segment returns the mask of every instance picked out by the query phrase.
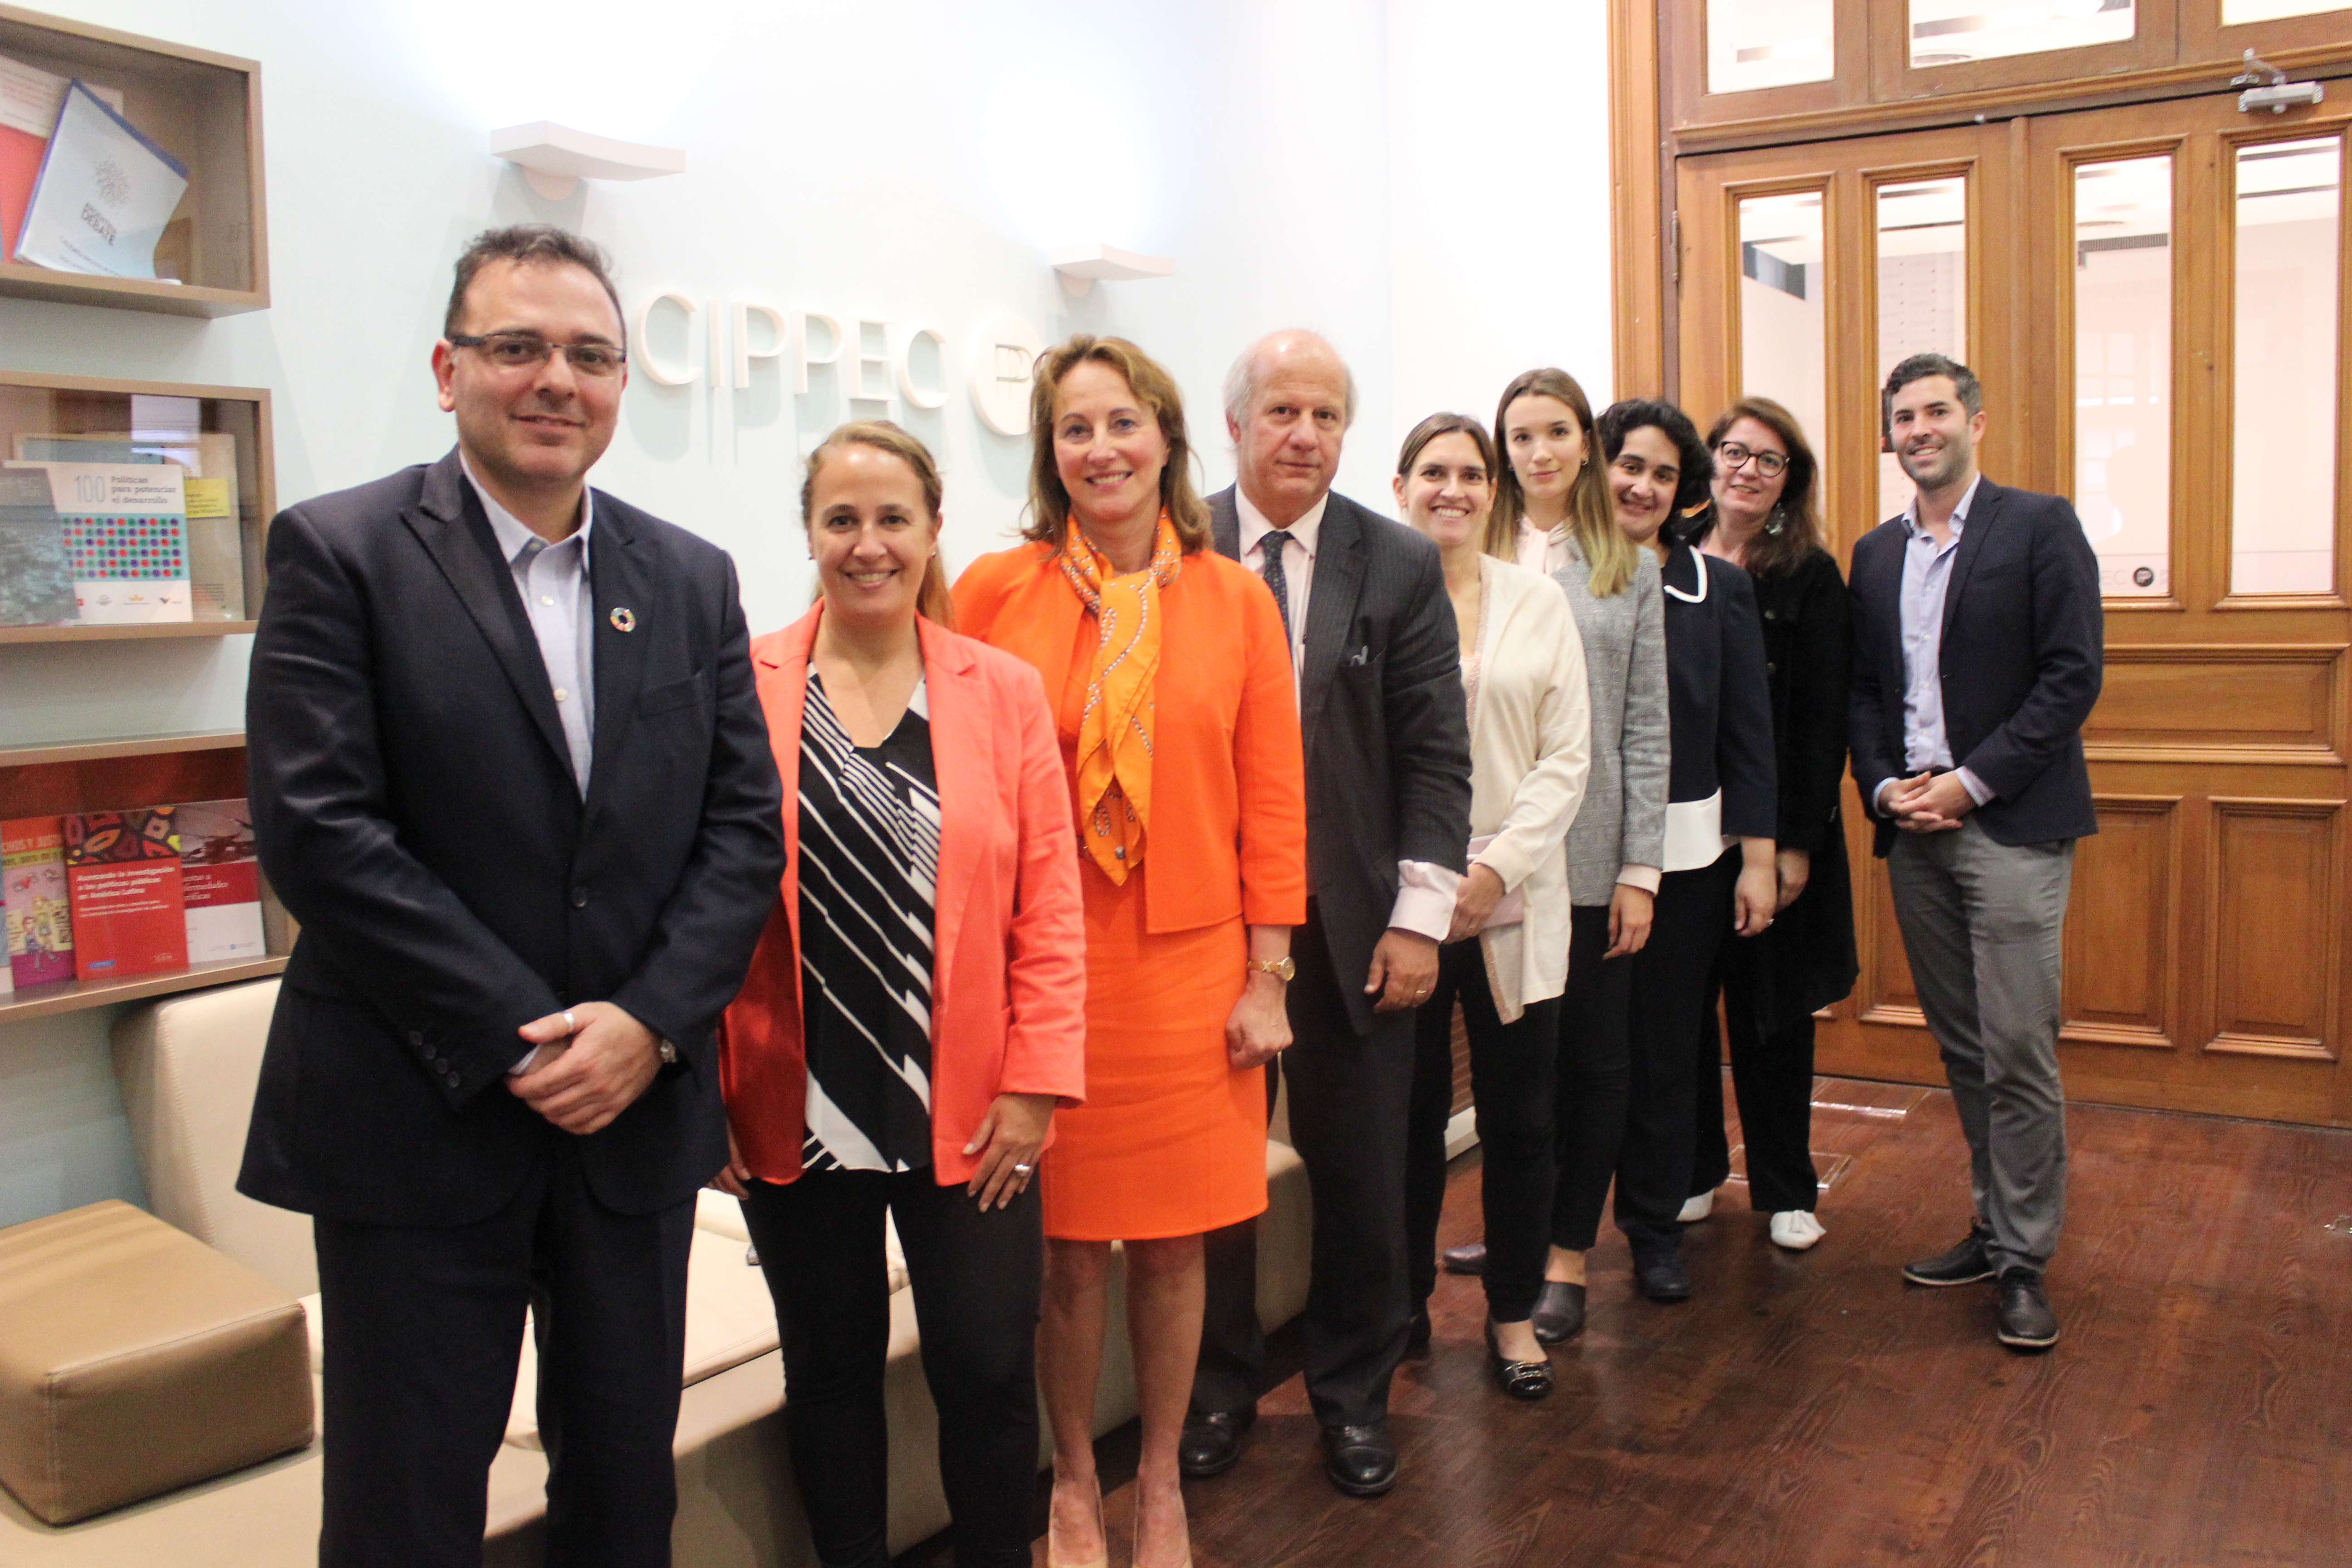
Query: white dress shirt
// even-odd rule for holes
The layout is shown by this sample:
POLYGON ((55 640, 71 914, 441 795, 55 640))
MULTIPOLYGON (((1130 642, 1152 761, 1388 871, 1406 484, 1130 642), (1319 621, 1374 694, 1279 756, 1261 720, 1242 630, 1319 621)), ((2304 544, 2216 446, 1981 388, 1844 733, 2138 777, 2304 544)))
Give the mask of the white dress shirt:
MULTIPOLYGON (((1400 859, 1399 891, 1388 924, 1442 942, 1450 930, 1461 874, 1435 863, 1400 859)), ((1282 548, 1294 673, 1294 696, 1300 697, 1306 626, 1319 529, 1328 503, 1328 491, 1288 529, 1290 538, 1282 548)), ((1234 493, 1239 523, 1240 560, 1246 568, 1263 577, 1266 559, 1261 542, 1274 527, 1237 484, 1234 493)), ((1313 889, 1313 867, 1309 858, 1309 887, 1313 889)))
MULTIPOLYGON (((1974 478, 1952 512, 1949 540, 1939 545, 1919 521, 1916 494, 1902 517, 1906 535, 1899 602, 1899 617, 1905 671, 1904 725, 1906 766, 1914 771, 1953 768, 1955 763, 1946 727, 1940 685, 1940 644, 1944 611, 1957 552, 1981 477, 1974 478)), ((1965 766, 1955 770, 1976 805, 1983 805, 1994 793, 1965 766)), ((1882 780, 1870 797, 1884 816, 1885 790, 1899 780, 1882 780)))
POLYGON ((562 542, 551 543, 531 531, 495 499, 466 466, 466 475, 483 506, 502 556, 508 563, 543 660, 564 732, 576 785, 584 798, 589 781, 593 736, 593 596, 588 575, 588 552, 593 523, 593 492, 583 489, 580 526, 562 542))

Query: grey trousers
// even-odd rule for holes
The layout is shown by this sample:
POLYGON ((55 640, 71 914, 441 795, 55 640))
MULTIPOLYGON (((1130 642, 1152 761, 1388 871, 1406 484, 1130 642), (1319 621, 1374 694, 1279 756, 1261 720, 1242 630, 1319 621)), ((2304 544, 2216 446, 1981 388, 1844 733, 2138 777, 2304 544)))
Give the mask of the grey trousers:
POLYGON ((1996 1270, 2016 1266, 2042 1269, 2055 1250, 2063 1218, 2066 1160, 2063 1093, 2056 1049, 2060 1016, 2061 936, 2071 881, 2074 840, 2007 847, 1990 838, 1971 816, 1957 830, 1929 835, 1900 834, 1887 857, 1890 887, 1917 994, 1940 1051, 1970 1154, 1975 1213, 1992 1236, 1989 1250, 1996 1270))

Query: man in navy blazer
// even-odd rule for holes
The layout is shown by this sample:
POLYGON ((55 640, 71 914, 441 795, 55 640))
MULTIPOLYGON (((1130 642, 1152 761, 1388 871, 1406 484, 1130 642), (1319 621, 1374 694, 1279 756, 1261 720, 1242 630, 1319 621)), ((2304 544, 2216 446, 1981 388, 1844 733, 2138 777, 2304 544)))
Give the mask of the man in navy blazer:
POLYGON ((1917 492, 1912 507, 1857 542, 1849 579, 1855 648, 1849 724, 1855 779, 1871 812, 1919 1000, 1942 1057, 1971 1156, 1975 1216, 1969 1237, 1947 1252, 1906 1267, 1906 1279, 1928 1287, 1998 1279, 1997 1338, 2021 1352, 2047 1348, 2059 1334, 2042 1279, 2062 1222, 2066 1157, 2059 1062, 2060 946, 2075 839, 2097 830, 2080 731, 2100 693, 2104 644, 2097 562, 2073 509, 2064 499, 1996 485, 1979 476, 1974 453, 1986 422, 1977 377, 1944 355, 1918 354, 1895 366, 1882 395, 1886 435, 1917 492))
POLYGON ((251 1197, 312 1215, 325 1325, 322 1564, 479 1564, 488 1468, 506 1428, 528 1305, 538 1338, 540 1420, 549 1462, 547 1563, 649 1566, 668 1563, 688 1247, 697 1191, 728 1159, 712 1028, 746 970, 782 871, 781 789, 755 691, 734 571, 724 552, 583 484, 613 434, 626 369, 622 317, 599 251, 563 230, 529 225, 481 235, 463 256, 434 366, 458 446, 440 461, 291 508, 275 519, 248 689, 249 787, 261 861, 300 927, 273 1018, 238 1187, 251 1197))

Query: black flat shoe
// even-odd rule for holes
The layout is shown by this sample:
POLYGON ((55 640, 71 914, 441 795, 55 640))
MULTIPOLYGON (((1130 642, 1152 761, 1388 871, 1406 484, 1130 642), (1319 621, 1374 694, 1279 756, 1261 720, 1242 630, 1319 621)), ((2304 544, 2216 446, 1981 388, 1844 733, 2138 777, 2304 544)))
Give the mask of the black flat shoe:
POLYGON ((1255 1424, 1255 1408, 1190 1415, 1181 1435, 1178 1458, 1181 1475, 1196 1479, 1221 1475, 1234 1467, 1239 1458, 1241 1436, 1255 1424))
POLYGON ((1978 1222, 1963 1240, 1940 1254, 1906 1265, 1901 1271, 1906 1281, 1927 1287, 1951 1287, 1966 1285, 1994 1278, 1995 1271, 1987 1248, 1991 1237, 1989 1229, 1978 1222))
POLYGON ((1507 1358, 1500 1348, 1495 1322, 1489 1318, 1484 1329, 1490 1372, 1500 1390, 1513 1399, 1530 1401, 1545 1398, 1553 1391, 1553 1382, 1549 1363, 1546 1361, 1517 1361, 1507 1358))
POLYGON ((1685 1302, 1693 1293, 1692 1284, 1680 1255, 1678 1247, 1670 1246, 1654 1251, 1649 1250, 1636 1253, 1633 1260, 1637 1288, 1643 1295, 1652 1300, 1665 1303, 1685 1302))
POLYGON ((1585 1324, 1587 1290, 1585 1285, 1545 1280, 1530 1319, 1537 1340, 1545 1344, 1559 1344, 1577 1335, 1585 1324))
POLYGON ((2021 1266, 2011 1266, 1999 1275, 2000 1300, 1997 1315, 1997 1339, 2005 1345, 2021 1352, 2039 1352, 2053 1346, 2059 1337, 2059 1326, 2038 1271, 2021 1266))
POLYGON ((1417 1355, 1428 1350, 1433 1338, 1433 1325, 1426 1309, 1415 1313, 1410 1321, 1405 1353, 1409 1356, 1417 1355))
POLYGON ((1486 1245, 1483 1240, 1444 1249, 1442 1255, 1443 1268, 1450 1274, 1476 1277, 1483 1274, 1486 1257, 1486 1245))
POLYGON ((1384 1418, 1369 1425, 1323 1427, 1321 1436, 1326 1454, 1326 1476, 1339 1491, 1353 1497, 1366 1498, 1384 1494, 1395 1485, 1397 1460, 1384 1418))

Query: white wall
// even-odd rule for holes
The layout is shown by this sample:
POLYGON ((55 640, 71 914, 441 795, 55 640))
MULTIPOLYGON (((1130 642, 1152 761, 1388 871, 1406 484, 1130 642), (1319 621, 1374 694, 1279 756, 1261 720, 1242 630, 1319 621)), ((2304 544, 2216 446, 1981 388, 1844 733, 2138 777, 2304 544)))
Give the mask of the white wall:
POLYGON ((1465 412, 1491 426, 1501 389, 1521 371, 1553 364, 1577 376, 1597 411, 1612 400, 1607 26, 1602 0, 1397 0, 1388 6, 1388 133, 1393 375, 1384 451, 1391 474, 1402 436, 1430 412, 1465 412))
MULTIPOLYGON (((557 13, 509 0, 44 0, 63 15, 257 58, 264 64, 273 308, 215 322, 0 299, 0 368, 268 386, 276 398, 278 495, 282 505, 439 456, 452 439, 426 370, 456 250, 485 225, 543 217, 581 229, 615 253, 625 302, 661 289, 934 326, 950 339, 945 409, 887 409, 934 445, 946 463, 950 563, 1003 543, 1023 502, 1026 444, 983 430, 961 393, 963 354, 982 319, 1009 310, 1051 339, 1078 329, 1129 334, 1177 373, 1210 489, 1232 476, 1217 389, 1231 357, 1256 333, 1299 323, 1326 331, 1357 372, 1366 411, 1341 470, 1341 489, 1381 505, 1398 432, 1428 409, 1456 405, 1485 416, 1505 378, 1534 363, 1567 363, 1602 398, 1608 383, 1605 37, 1598 2, 1219 0, 1064 7, 1032 0, 867 4, 576 1, 557 13), (486 152, 491 127, 541 118, 688 151, 687 174, 544 201, 486 152), (1495 69, 1560 128, 1521 247, 1497 247, 1497 217, 1529 191, 1493 152, 1495 69), (1093 239, 1177 259, 1177 277, 1066 297, 1043 262, 1046 248, 1093 239), (1421 200, 1440 142, 1470 194, 1433 223, 1396 221, 1421 200)), ((845 415, 836 372, 815 370, 808 397, 789 397, 770 362, 747 393, 633 382, 596 483, 718 541, 737 554, 755 631, 792 619, 810 592, 794 510, 797 454, 845 415)), ((138 1187, 102 1043, 110 1015, 95 1011, 0 1031, 0 1224, 138 1187)), ((0 744, 239 725, 247 638, 0 648, 0 744)), ((682 353, 673 322, 656 346, 682 353)))

